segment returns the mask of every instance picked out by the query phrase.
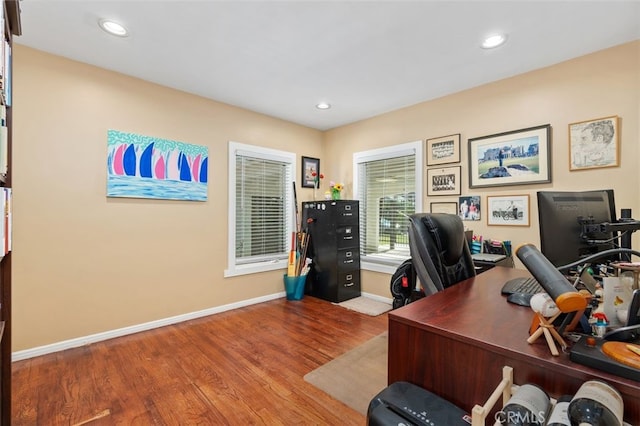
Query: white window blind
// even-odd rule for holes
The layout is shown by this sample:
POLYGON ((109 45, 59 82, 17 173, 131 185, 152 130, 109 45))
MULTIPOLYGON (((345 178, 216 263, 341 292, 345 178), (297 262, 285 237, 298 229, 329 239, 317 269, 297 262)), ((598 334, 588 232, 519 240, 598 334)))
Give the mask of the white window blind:
POLYGON ((422 163, 417 152, 422 143, 418 142, 385 149, 356 154, 354 158, 357 180, 356 190, 360 205, 361 254, 364 261, 390 265, 396 265, 410 257, 408 239, 408 230, 409 222, 407 216, 416 212, 416 205, 421 206, 421 198, 415 196, 421 192, 421 175, 422 163))
POLYGON ((292 186, 295 155, 287 153, 232 143, 230 147, 230 163, 234 163, 230 170, 230 203, 230 254, 229 268, 235 272, 229 274, 243 273, 240 270, 250 268, 247 272, 274 269, 273 265, 284 267, 288 256, 290 235, 293 229, 292 220, 293 211, 292 186))

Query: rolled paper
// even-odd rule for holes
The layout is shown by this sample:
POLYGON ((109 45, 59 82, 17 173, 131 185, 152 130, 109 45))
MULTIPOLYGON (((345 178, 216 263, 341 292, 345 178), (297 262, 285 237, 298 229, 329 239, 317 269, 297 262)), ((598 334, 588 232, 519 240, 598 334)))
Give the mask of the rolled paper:
POLYGON ((522 262, 527 269, 551 297, 560 311, 564 313, 575 312, 585 309, 587 305, 587 298, 580 294, 558 270, 533 244, 523 244, 516 251, 516 255, 522 262))
POLYGON ((552 298, 546 293, 538 293, 531 297, 530 306, 533 311, 540 313, 543 317, 548 318, 553 316, 559 312, 559 310, 552 298))

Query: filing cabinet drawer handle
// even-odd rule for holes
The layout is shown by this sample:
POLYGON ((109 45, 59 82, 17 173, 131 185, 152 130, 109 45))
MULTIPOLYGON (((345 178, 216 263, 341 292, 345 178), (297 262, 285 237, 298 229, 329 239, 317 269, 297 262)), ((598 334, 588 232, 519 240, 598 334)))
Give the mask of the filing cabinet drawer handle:
POLYGON ((345 283, 344 287, 345 286, 346 287, 350 287, 354 285, 356 283, 352 282, 349 282, 351 283, 345 283))
POLYGON ((348 264, 353 263, 353 259, 350 259, 345 261, 342 263, 348 264))
POLYGON ((351 236, 346 236, 342 238, 345 240, 351 240, 354 238, 351 236))

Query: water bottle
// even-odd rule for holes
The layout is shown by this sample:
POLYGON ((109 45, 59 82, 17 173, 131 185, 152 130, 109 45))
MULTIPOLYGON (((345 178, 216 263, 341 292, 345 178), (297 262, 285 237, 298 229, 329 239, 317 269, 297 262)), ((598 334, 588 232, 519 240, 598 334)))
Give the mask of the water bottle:
POLYGON ((568 411, 568 407, 572 397, 571 395, 562 395, 557 401, 554 408, 549 417, 547 421, 546 426, 571 426, 568 411))
POLYGON ((569 404, 568 411, 572 426, 622 426, 623 410, 623 401, 619 392, 608 384, 602 381, 595 380, 585 382, 574 396, 569 404))
POLYGON ((544 426, 550 407, 550 400, 548 394, 541 388, 533 384, 525 384, 520 386, 507 402, 507 403, 499 414, 500 423, 505 426, 544 426))

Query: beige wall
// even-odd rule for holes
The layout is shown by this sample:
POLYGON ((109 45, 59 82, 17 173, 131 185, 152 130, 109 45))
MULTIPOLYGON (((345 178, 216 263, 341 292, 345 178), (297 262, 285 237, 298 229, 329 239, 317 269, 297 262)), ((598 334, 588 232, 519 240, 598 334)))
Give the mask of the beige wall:
MULTIPOLYGON (((484 205, 488 195, 530 194, 531 227, 486 226, 486 216, 478 222, 464 222, 477 234, 489 238, 512 241, 514 247, 528 241, 539 246, 536 194, 539 190, 572 190, 614 188, 617 208, 632 208, 636 218, 640 218, 640 174, 638 170, 640 125, 640 42, 636 41, 550 67, 478 87, 439 99, 409 107, 327 132, 325 142, 325 156, 340 165, 348 194, 352 189, 352 154, 359 151, 412 141, 460 133, 462 140, 462 195, 480 195, 484 205), (552 183, 546 184, 468 190, 467 139, 544 124, 552 124, 552 183), (569 172, 568 140, 568 123, 614 115, 621 117, 621 167, 595 170, 569 172)), ((362 275, 362 285, 366 292, 389 295, 389 275, 365 271, 362 275)), ((425 198, 423 211, 428 211, 432 201, 457 201, 457 197, 438 196, 425 198)), ((634 249, 640 247, 640 240, 634 235, 634 249)))
MULTIPOLYGON (((299 167, 301 155, 321 157, 323 134, 318 131, 205 99, 17 45, 14 52, 13 160, 14 215, 13 278, 13 350, 21 350, 276 293, 283 291, 282 271, 223 279, 227 259, 227 145, 229 140, 297 152, 299 167), (209 202, 162 201, 106 198, 106 137, 108 129, 112 129, 209 146, 209 202)), ((312 198, 311 189, 300 189, 300 198, 312 198)))
MULTIPOLYGON (((611 187, 616 190, 618 207, 630 207, 640 216, 638 158, 640 71, 640 41, 527 74, 490 84, 323 133, 17 45, 14 52, 14 132, 13 171, 14 205, 13 296, 13 350, 22 350, 267 295, 282 291, 282 272, 278 271, 225 279, 227 235, 227 144, 228 140, 292 151, 300 155, 319 157, 327 180, 344 181, 347 196, 352 195, 352 152, 456 133, 462 133, 463 195, 512 194, 531 194, 540 189, 583 189, 611 187), (210 155, 209 202, 191 202, 106 199, 106 129, 113 129, 208 146, 210 155), (553 125, 553 184, 499 188, 468 192, 466 139, 546 123, 553 125), (567 123, 617 114, 622 120, 622 164, 620 168, 575 172, 568 172, 567 123)), ((475 232, 492 238, 513 240, 514 244, 538 241, 535 200, 532 196, 532 219, 530 228, 487 227, 484 221, 472 223, 475 232)), ((363 291, 389 297, 389 275, 363 272, 363 291)), ((298 190, 300 199, 311 199, 311 189, 298 190)), ((455 197, 437 197, 437 201, 453 201, 455 197)), ((435 198, 425 200, 424 211, 435 198)))

